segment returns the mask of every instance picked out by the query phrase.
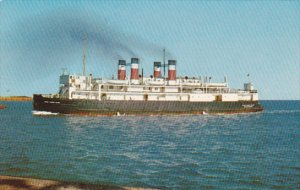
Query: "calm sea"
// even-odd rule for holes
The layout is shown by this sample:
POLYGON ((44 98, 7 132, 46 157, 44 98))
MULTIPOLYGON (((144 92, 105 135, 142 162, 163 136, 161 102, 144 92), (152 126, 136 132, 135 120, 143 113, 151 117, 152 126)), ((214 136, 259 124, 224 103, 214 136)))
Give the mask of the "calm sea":
POLYGON ((0 175, 23 176, 68 181, 127 186, 152 187, 164 189, 201 189, 205 188, 228 189, 296 189, 300 187, 300 101, 261 101, 266 110, 262 113, 229 115, 170 116, 133 116, 109 117, 65 116, 39 116, 33 115, 31 102, 1 102, 9 107, 0 111, 0 175))

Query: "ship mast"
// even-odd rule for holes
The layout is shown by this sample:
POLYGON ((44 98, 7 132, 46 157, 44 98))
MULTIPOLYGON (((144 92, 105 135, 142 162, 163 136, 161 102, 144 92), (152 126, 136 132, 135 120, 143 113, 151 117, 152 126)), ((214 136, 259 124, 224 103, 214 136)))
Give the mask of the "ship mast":
POLYGON ((163 61, 164 75, 164 81, 166 79, 165 74, 165 69, 166 65, 165 64, 165 47, 163 50, 163 61))
POLYGON ((84 42, 83 55, 83 71, 82 75, 85 76, 86 76, 86 42, 87 38, 85 34, 84 42))

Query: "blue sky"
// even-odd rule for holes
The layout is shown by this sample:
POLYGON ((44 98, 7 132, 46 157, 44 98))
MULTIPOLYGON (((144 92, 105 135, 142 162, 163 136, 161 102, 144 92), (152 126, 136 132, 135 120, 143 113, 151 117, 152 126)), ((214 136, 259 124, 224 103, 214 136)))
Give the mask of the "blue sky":
POLYGON ((166 47, 167 59, 177 59, 177 71, 180 76, 211 76, 214 82, 223 81, 224 76, 227 76, 230 86, 237 88, 242 88, 244 82, 248 81, 246 75, 250 73, 251 80, 260 93, 260 99, 300 99, 300 1, 153 1, 57 1, 12 1, 1 0, 1 30, 0 37, 1 41, 0 62, 0 95, 26 95, 30 96, 34 93, 54 93, 58 91, 58 78, 62 68, 68 68, 71 73, 82 73, 82 60, 83 40, 86 33, 88 37, 87 44, 87 72, 97 76, 105 76, 110 77, 117 74, 117 60, 121 58, 129 61, 131 57, 139 57, 145 74, 150 76, 153 66, 153 61, 162 60, 162 50, 166 47))

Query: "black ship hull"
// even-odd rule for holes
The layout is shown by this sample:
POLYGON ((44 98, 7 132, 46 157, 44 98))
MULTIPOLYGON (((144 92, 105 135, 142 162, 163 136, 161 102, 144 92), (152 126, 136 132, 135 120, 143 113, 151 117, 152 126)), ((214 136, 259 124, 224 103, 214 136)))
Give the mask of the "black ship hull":
POLYGON ((263 110, 262 106, 260 105, 258 101, 248 101, 226 102, 198 102, 176 101, 128 101, 106 100, 102 101, 96 100, 76 100, 56 98, 48 98, 41 95, 33 95, 33 109, 37 111, 46 111, 55 113, 66 114, 96 115, 115 115, 119 114, 134 115, 153 115, 176 114, 203 114, 207 113, 211 114, 226 113, 224 114, 237 113, 258 112, 263 110))

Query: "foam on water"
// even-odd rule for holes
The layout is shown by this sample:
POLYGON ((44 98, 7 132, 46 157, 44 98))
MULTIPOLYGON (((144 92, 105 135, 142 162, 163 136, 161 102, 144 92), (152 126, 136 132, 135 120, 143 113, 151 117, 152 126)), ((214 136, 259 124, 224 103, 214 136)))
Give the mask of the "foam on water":
POLYGON ((36 110, 32 111, 32 114, 35 115, 57 115, 60 113, 56 113, 44 111, 34 111, 36 110))

